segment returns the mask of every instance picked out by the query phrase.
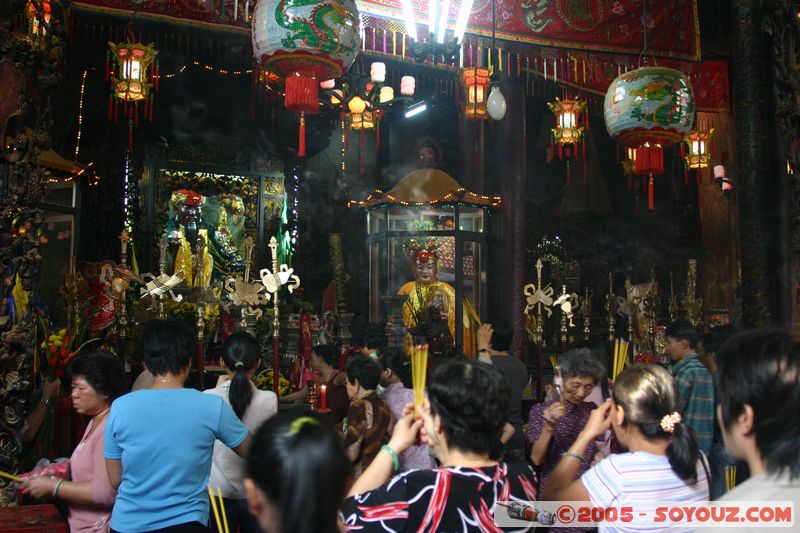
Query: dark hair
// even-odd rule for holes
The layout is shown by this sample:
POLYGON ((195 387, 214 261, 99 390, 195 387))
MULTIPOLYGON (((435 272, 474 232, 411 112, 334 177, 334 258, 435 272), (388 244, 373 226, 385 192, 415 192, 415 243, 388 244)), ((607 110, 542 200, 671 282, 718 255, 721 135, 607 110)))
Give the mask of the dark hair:
POLYGON ((707 353, 716 353, 726 341, 736 334, 738 330, 735 326, 729 325, 721 325, 713 327, 706 333, 702 335, 703 350, 707 353))
POLYGON ((350 356, 347 361, 345 367, 345 373, 350 384, 354 385, 357 380, 362 387, 367 390, 372 390, 376 389, 379 382, 381 370, 375 360, 368 356, 361 353, 357 353, 350 356))
POLYGON ((503 427, 508 419, 510 402, 507 382, 502 373, 492 365, 463 358, 459 358, 440 364, 432 374, 428 390, 432 414, 440 417, 448 446, 462 451, 491 455, 502 434, 503 427))
POLYGON ((280 531, 287 533, 338 533, 337 521, 339 508, 345 496, 346 486, 351 473, 351 465, 345 453, 340 436, 328 421, 313 413, 303 414, 279 413, 266 421, 256 432, 246 463, 247 475, 280 511, 280 531))
POLYGON ((697 483, 697 463, 702 457, 692 430, 685 422, 675 424, 673 432, 668 434, 661 426, 661 422, 664 417, 678 411, 679 397, 674 379, 667 370, 657 365, 647 364, 633 364, 625 369, 615 381, 612 397, 615 403, 623 408, 625 413, 625 423, 637 426, 642 435, 648 439, 660 438, 665 439, 671 437, 667 450, 667 458, 674 473, 686 483, 693 485, 697 483))
POLYGON ((590 351, 595 360, 602 366, 603 370, 599 383, 604 400, 610 397, 610 392, 608 386, 607 374, 608 370, 608 360, 609 358, 606 343, 595 340, 584 340, 573 345, 573 348, 585 349, 590 351))
POLYGON ((224 341, 222 348, 222 356, 226 367, 233 372, 228 394, 230 405, 238 417, 242 419, 252 399, 253 394, 251 382, 247 374, 258 366, 260 359, 260 344, 254 336, 246 332, 235 332, 224 341))
POLYGON ((505 320, 493 320, 488 322, 491 326, 493 331, 490 342, 491 348, 496 351, 509 351, 513 338, 513 329, 510 323, 505 320))
POLYGON ((383 326, 375 323, 366 323, 362 332, 363 337, 362 342, 363 347, 374 349, 379 349, 387 346, 387 339, 385 329, 383 326))
POLYGON ((413 388, 412 380, 410 359, 403 349, 395 347, 383 348, 379 353, 379 359, 380 363, 384 369, 390 369, 402 382, 404 387, 409 388, 413 388))
POLYGON ((192 327, 180 320, 152 320, 145 325, 142 336, 141 351, 142 359, 149 371, 154 375, 162 375, 167 373, 178 374, 184 370, 191 362, 195 349, 195 334, 192 327))
POLYGON ((564 379, 579 377, 589 377, 593 379, 596 384, 603 380, 606 374, 606 366, 596 358, 590 349, 586 348, 571 348, 558 357, 558 363, 564 379))
POLYGON ((665 337, 671 337, 677 340, 686 340, 691 348, 696 348, 699 339, 699 335, 696 328, 690 322, 683 320, 674 321, 667 325, 665 331, 665 337))
POLYGON ((107 352, 90 352, 76 356, 69 365, 68 372, 70 379, 79 376, 83 376, 90 386, 99 394, 107 397, 109 403, 128 392, 127 379, 122 361, 116 356, 107 352))
POLYGON ((312 350, 315 354, 323 359, 325 363, 331 366, 337 366, 341 355, 341 349, 339 345, 335 344, 320 344, 315 346, 312 350))
POLYGON ((771 474, 779 474, 788 469, 792 480, 800 477, 800 448, 796 445, 800 437, 800 423, 797 414, 800 410, 800 333, 785 328, 769 327, 741 333, 736 335, 723 345, 717 354, 718 374, 718 401, 721 407, 721 420, 724 427, 728 430, 747 405, 752 408, 754 420, 752 429, 759 452, 771 474))

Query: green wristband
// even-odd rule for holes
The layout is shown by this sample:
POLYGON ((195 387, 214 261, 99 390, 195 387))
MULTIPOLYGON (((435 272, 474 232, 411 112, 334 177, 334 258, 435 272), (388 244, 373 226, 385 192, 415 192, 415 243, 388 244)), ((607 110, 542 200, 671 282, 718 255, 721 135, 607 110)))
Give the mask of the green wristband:
POLYGON ((399 458, 395 450, 388 445, 383 445, 380 449, 387 452, 391 456, 393 464, 394 470, 392 471, 397 472, 400 468, 400 463, 399 458))
POLYGON ((59 479, 54 487, 54 488, 52 493, 53 497, 57 497, 57 494, 59 489, 61 485, 64 481, 64 479, 59 479))

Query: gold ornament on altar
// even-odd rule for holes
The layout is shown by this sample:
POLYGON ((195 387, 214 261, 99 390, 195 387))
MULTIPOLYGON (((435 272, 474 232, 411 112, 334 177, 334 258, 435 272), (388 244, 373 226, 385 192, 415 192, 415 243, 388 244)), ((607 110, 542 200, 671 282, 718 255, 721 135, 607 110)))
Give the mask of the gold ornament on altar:
POLYGON ((269 295, 262 292, 266 287, 262 284, 250 282, 250 270, 252 262, 252 253, 254 246, 254 241, 250 235, 245 240, 246 259, 244 276, 240 277, 229 277, 226 281, 224 287, 232 304, 240 308, 241 314, 241 320, 240 325, 243 331, 247 329, 247 316, 254 316, 256 320, 260 319, 263 313, 259 306, 266 304, 269 299, 269 295))
POLYGON ((536 284, 531 283, 524 286, 523 290, 526 300, 526 306, 524 312, 528 318, 526 322, 526 330, 531 341, 538 344, 542 341, 543 329, 543 322, 542 309, 546 312, 548 319, 552 314, 551 306, 555 305, 553 298, 554 290, 549 284, 544 285, 542 279, 543 262, 538 258, 535 265, 537 272, 537 280, 536 284))
POLYGON ((33 41, 38 47, 43 48, 45 44, 45 39, 49 28, 52 15, 52 9, 50 0, 42 0, 40 1, 29 1, 26 6, 26 12, 27 32, 29 39, 33 41))

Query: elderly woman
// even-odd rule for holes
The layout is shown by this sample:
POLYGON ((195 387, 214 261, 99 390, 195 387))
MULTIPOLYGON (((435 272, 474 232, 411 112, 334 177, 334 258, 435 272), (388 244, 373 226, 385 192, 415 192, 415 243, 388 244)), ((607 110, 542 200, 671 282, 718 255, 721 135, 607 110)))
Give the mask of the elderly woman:
MULTIPOLYGON (((559 357, 559 364, 563 380, 563 399, 536 404, 530 411, 528 426, 528 441, 532 444, 531 459, 535 465, 541 469, 542 482, 546 481, 552 471, 561 459, 562 454, 568 450, 586 424, 592 411, 598 405, 584 400, 604 376, 605 368, 587 348, 568 350, 559 357)), ((585 450, 578 473, 582 474, 589 469, 597 450, 597 445, 593 441, 585 450)))
POLYGON ((364 531, 405 531, 409 525, 420 531, 457 531, 494 530, 492 511, 500 500, 536 500, 536 476, 530 465, 501 463, 491 458, 492 450, 501 436, 509 411, 508 386, 502 374, 494 367, 481 362, 458 359, 441 364, 431 376, 427 401, 414 412, 410 403, 406 410, 406 416, 397 422, 388 445, 383 446, 367 470, 357 479, 342 507, 342 517, 345 529, 364 531), (399 456, 421 437, 439 459, 441 467, 437 469, 408 471, 392 477, 399 468, 399 456))
POLYGON ((103 438, 111 403, 127 391, 127 381, 121 361, 110 353, 96 352, 81 355, 74 359, 69 368, 72 386, 71 397, 75 411, 79 414, 91 417, 83 436, 70 458, 70 472, 67 480, 38 477, 25 481, 22 486, 23 493, 39 498, 53 496, 67 503, 70 532, 108 532, 110 528, 109 520, 116 494, 108 480, 103 452, 103 438))

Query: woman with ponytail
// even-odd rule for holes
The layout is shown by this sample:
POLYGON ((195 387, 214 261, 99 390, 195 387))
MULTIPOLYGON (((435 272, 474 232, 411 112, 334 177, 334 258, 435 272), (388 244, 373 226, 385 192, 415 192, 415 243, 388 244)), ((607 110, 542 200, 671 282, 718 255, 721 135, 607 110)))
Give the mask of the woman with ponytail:
MULTIPOLYGON (((220 377, 216 388, 204 392, 222 397, 248 429, 253 433, 266 420, 277 413, 277 397, 274 392, 258 390, 251 381, 260 364, 260 345, 255 337, 245 332, 238 332, 229 336, 222 345, 222 359, 228 374, 220 377)), ((236 531, 237 525, 242 533, 259 531, 256 519, 248 512, 244 480, 244 460, 218 441, 214 445, 213 459, 209 483, 212 487, 221 489, 224 500, 228 524, 231 531, 236 531)))
MULTIPOLYGON (((593 411, 586 425, 570 448, 563 456, 543 488, 543 500, 562 500, 587 501, 598 507, 638 504, 637 510, 652 507, 659 501, 707 501, 709 497, 709 485, 705 458, 700 451, 690 427, 683 422, 679 413, 679 398, 675 382, 668 371, 657 365, 636 364, 627 368, 616 380, 611 399, 593 411), (614 454, 603 460, 576 480, 576 475, 586 448, 609 428, 613 429, 619 441, 629 449, 628 453, 614 454)), ((640 523, 635 519, 627 525, 636 531, 663 530, 663 525, 640 523)), ((613 531, 626 531, 626 524, 614 523, 613 531)), ((609 530, 600 523, 600 531, 609 530)))

